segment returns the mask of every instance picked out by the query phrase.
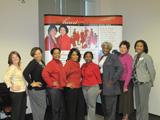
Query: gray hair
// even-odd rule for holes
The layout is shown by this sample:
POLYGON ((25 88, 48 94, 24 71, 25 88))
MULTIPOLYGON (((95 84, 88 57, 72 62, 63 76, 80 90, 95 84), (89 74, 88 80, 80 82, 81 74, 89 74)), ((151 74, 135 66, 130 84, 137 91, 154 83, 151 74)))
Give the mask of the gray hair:
POLYGON ((104 42, 101 44, 101 48, 103 48, 104 44, 105 45, 109 46, 110 51, 112 48, 112 43, 108 42, 104 42))

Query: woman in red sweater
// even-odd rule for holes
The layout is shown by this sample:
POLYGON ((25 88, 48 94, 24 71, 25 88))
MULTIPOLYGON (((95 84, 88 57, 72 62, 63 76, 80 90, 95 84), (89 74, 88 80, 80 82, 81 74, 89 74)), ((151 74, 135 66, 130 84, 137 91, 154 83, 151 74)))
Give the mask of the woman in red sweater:
POLYGON ((82 88, 84 96, 87 106, 88 115, 88 119, 86 120, 96 120, 95 112, 96 106, 96 101, 98 96, 101 91, 101 88, 98 86, 101 86, 102 82, 101 79, 100 70, 98 65, 92 62, 93 57, 93 53, 88 51, 86 52, 85 53, 83 58, 85 59, 86 63, 83 64, 81 68, 82 70, 82 88))
POLYGON ((84 116, 85 114, 85 103, 81 87, 81 70, 79 62, 81 57, 80 51, 76 48, 72 48, 69 53, 68 56, 66 64, 64 66, 60 72, 60 80, 61 86, 65 87, 64 89, 65 91, 67 107, 67 120, 85 120, 84 116))
POLYGON ((60 35, 58 38, 58 40, 60 47, 61 50, 70 50, 71 49, 71 45, 70 38, 67 34, 68 33, 68 29, 66 25, 65 24, 61 24, 63 25, 60 25, 59 29, 60 35))
POLYGON ((49 103, 52 109, 52 120, 65 120, 66 116, 66 108, 64 94, 62 89, 64 88, 60 85, 60 70, 61 70, 63 66, 61 61, 58 59, 60 59, 60 55, 61 51, 59 48, 54 48, 51 50, 51 54, 53 58, 45 67, 42 72, 42 76, 45 81, 47 84, 47 90, 49 98, 49 103))

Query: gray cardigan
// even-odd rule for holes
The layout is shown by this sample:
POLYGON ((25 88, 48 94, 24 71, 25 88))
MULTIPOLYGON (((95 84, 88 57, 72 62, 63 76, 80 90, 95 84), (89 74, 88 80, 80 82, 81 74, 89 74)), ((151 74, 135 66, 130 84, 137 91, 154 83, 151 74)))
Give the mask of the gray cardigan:
MULTIPOLYGON (((143 52, 140 57, 138 62, 137 63, 136 68, 137 80, 140 82, 145 82, 143 83, 152 82, 152 85, 155 78, 155 74, 156 74, 153 63, 151 56, 150 56, 144 52, 143 52)), ((133 68, 135 63, 135 62, 137 58, 138 54, 136 55, 135 55, 133 63, 133 68)))

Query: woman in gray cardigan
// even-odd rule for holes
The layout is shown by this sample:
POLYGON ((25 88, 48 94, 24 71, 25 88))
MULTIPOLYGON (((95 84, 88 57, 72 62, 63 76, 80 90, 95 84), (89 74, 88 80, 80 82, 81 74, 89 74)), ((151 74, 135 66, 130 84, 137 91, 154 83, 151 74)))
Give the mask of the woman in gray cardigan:
POLYGON ((155 71, 152 59, 147 53, 148 53, 148 47, 145 41, 143 40, 139 40, 135 42, 134 48, 137 53, 134 58, 133 64, 133 68, 132 77, 134 83, 135 89, 135 94, 136 112, 136 120, 149 120, 148 113, 148 109, 149 95, 152 85, 153 87, 153 82, 155 78, 155 71))

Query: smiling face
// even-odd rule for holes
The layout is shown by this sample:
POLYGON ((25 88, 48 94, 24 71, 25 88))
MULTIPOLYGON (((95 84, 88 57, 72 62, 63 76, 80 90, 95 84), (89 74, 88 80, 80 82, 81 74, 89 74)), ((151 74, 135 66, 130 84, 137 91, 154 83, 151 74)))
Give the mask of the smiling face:
POLYGON ((53 35, 55 37, 57 33, 55 29, 53 27, 50 32, 50 34, 53 38, 53 35))
POLYGON ((79 56, 78 55, 76 51, 73 51, 72 55, 71 53, 71 59, 74 61, 78 61, 79 56))
POLYGON ((56 48, 53 52, 52 56, 55 60, 59 60, 60 58, 60 51, 57 49, 56 48))
POLYGON ((142 42, 138 42, 136 45, 136 51, 139 55, 140 54, 144 51, 144 46, 142 42))
POLYGON ((34 60, 35 58, 38 62, 41 61, 42 58, 42 54, 40 50, 39 49, 37 50, 36 51, 33 57, 34 57, 34 60))
POLYGON ((16 54, 12 54, 12 62, 14 65, 18 65, 20 61, 20 59, 16 54))
POLYGON ((85 56, 85 58, 84 58, 87 64, 91 63, 93 58, 92 57, 91 53, 87 53, 85 56))
POLYGON ((105 57, 106 56, 110 53, 111 48, 110 50, 109 45, 103 45, 102 50, 102 51, 105 57))
POLYGON ((122 54, 126 54, 128 51, 127 46, 122 44, 120 47, 120 53, 122 54))
POLYGON ((61 27, 60 29, 60 33, 63 37, 66 33, 66 29, 63 27, 61 27))

